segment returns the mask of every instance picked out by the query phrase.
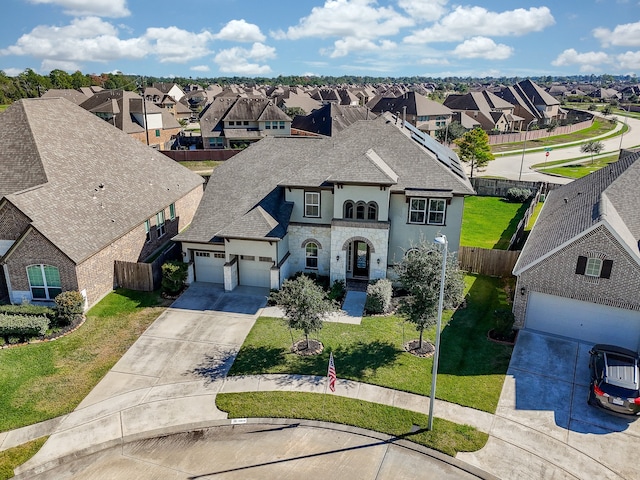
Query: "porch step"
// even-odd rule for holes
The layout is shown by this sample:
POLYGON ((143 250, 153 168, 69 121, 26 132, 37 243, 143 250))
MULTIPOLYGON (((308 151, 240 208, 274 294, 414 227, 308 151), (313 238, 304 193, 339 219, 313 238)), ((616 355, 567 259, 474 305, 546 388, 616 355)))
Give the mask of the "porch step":
POLYGON ((369 281, 366 279, 357 279, 349 278, 346 282, 346 287, 347 291, 353 291, 366 292, 369 281))

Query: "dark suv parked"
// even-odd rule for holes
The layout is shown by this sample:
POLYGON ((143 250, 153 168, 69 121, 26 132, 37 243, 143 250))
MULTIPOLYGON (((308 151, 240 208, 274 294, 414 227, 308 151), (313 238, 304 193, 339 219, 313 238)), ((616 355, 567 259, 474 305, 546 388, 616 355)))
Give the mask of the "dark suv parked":
POLYGON ((589 362, 591 378, 588 404, 603 408, 616 413, 631 415, 640 415, 640 378, 639 357, 637 353, 627 349, 610 345, 598 344, 591 349, 589 362))

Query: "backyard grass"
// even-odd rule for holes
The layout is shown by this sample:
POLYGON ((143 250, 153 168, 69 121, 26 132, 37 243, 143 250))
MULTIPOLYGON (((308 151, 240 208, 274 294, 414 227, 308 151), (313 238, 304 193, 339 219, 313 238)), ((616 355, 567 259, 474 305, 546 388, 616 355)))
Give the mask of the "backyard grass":
POLYGON ((432 432, 427 430, 429 416, 419 413, 379 404, 332 395, 295 392, 253 392, 243 393, 217 394, 215 403, 219 409, 229 413, 229 418, 288 418, 318 420, 354 426, 387 434, 406 439, 452 456, 460 452, 477 451, 485 445, 489 436, 470 426, 456 424, 443 419, 435 418, 432 432), (410 433, 414 424, 421 428, 414 433, 410 433))
POLYGON ((554 174, 564 177, 578 179, 590 174, 618 160, 618 155, 610 155, 596 158, 592 161, 590 157, 585 158, 573 163, 555 166, 548 168, 539 168, 538 171, 544 173, 554 174))
POLYGON ((7 109, 10 105, 0 105, 0 112, 2 112, 7 109))
POLYGON ((48 437, 42 437, 19 446, 0 452, 0 480, 6 480, 14 477, 14 469, 28 460, 36 454, 42 446, 48 437))
MULTIPOLYGON (((419 337, 415 327, 397 315, 363 317, 361 325, 326 323, 316 337, 324 344, 323 354, 313 356, 300 356, 291 353, 292 336, 296 340, 302 337, 299 331, 290 332, 281 318, 259 317, 244 343, 230 371, 229 375, 245 375, 285 373, 326 376, 329 354, 333 352, 338 377, 424 395, 430 394, 432 358, 422 358, 411 355, 404 350, 403 344, 419 337)), ((465 281, 467 300, 466 308, 444 312, 438 380, 437 398, 493 413, 496 408, 511 353, 512 347, 487 341, 487 333, 493 326, 493 310, 509 307, 502 279, 467 274, 465 281)), ((435 326, 425 331, 425 338, 433 342, 435 337, 435 326)))
POLYGON ((178 163, 192 171, 200 173, 201 172, 211 172, 218 166, 224 162, 219 161, 207 160, 202 161, 182 161, 178 163))
POLYGON ((62 415, 72 411, 162 311, 168 303, 160 298, 158 293, 135 292, 124 290, 117 290, 107 296, 87 313, 85 323, 77 331, 54 341, 0 350, 0 432, 32 424, 62 415))
POLYGON ((529 204, 511 203, 497 197, 487 197, 473 196, 465 199, 461 235, 460 245, 492 249, 508 249, 510 239, 515 232, 518 224, 523 217, 529 204))

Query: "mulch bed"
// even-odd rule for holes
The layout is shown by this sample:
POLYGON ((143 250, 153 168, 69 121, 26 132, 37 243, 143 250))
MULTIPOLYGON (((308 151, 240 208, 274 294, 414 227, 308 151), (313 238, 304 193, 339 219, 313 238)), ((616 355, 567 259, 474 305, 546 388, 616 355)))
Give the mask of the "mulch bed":
POLYGON ((423 341, 421 346, 419 343, 419 339, 415 339, 405 343, 403 346, 405 350, 415 356, 426 358, 433 356, 435 352, 435 347, 428 342, 423 341))
POLYGON ((317 340, 309 339, 308 348, 306 339, 302 339, 293 344, 291 351, 297 355, 308 356, 320 354, 324 348, 323 344, 317 340))
POLYGON ((496 332, 492 329, 488 331, 487 336, 488 340, 497 343, 508 345, 514 345, 517 337, 517 330, 512 331, 510 335, 501 335, 496 332))

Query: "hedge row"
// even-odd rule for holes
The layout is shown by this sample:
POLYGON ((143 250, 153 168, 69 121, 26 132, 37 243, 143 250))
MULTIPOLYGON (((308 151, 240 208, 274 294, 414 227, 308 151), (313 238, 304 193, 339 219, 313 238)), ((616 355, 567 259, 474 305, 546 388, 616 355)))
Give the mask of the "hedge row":
POLYGON ((56 312, 53 308, 45 306, 23 303, 25 304, 9 305, 0 305, 0 315, 4 314, 13 315, 34 316, 38 317, 42 316, 47 317, 50 321, 55 318, 56 312))
POLYGON ((44 336, 49 328, 49 319, 44 316, 34 316, 18 315, 0 314, 0 337, 7 339, 11 337, 16 337, 23 339, 34 337, 44 336))

